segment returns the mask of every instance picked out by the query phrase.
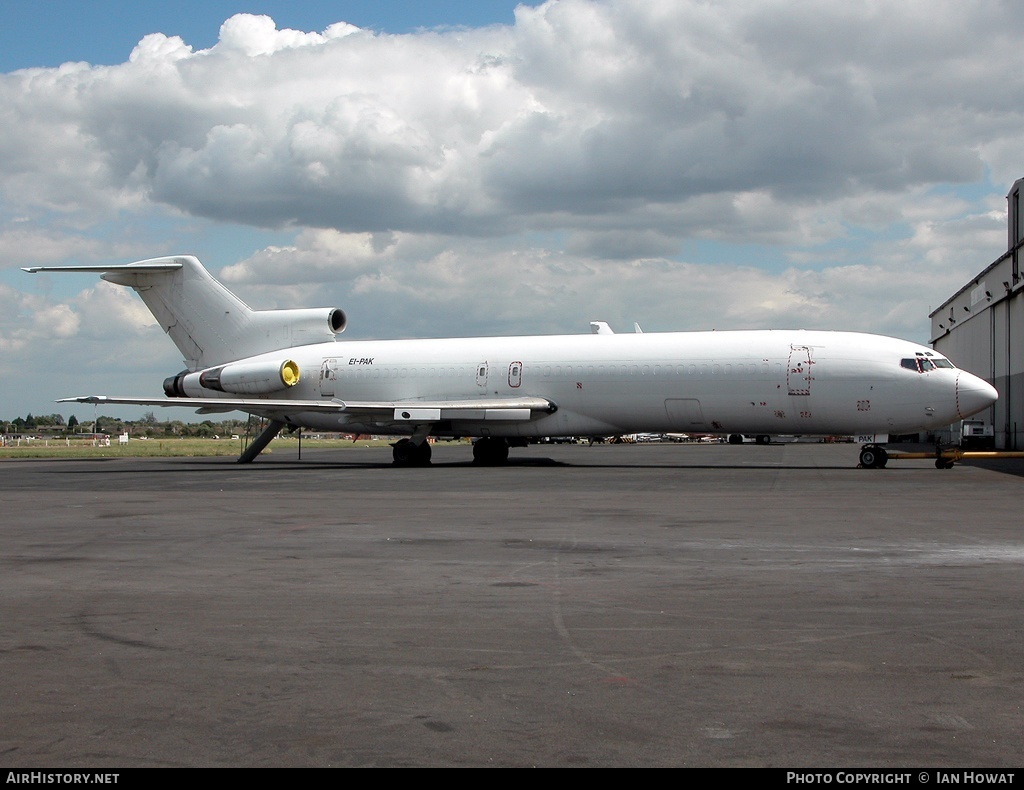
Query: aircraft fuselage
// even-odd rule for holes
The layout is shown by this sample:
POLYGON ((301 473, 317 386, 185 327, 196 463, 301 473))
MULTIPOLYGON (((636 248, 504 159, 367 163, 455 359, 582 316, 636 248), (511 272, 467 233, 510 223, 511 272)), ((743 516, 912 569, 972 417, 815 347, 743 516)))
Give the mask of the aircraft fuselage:
MULTIPOLYGON (((641 432, 694 432, 827 435, 900 434, 943 427, 991 403, 993 390, 985 381, 958 369, 926 346, 870 334, 824 331, 757 330, 627 334, 345 341, 289 348, 251 358, 252 363, 292 360, 300 370, 299 382, 288 390, 288 398, 300 401, 385 402, 456 401, 534 397, 550 400, 558 409, 535 419, 459 420, 453 425, 416 414, 337 414, 295 411, 285 421, 319 430, 364 433, 413 434, 417 425, 430 421, 432 435, 527 437, 562 435, 608 435, 641 432)), ((193 383, 182 394, 206 398, 225 397, 193 383)))

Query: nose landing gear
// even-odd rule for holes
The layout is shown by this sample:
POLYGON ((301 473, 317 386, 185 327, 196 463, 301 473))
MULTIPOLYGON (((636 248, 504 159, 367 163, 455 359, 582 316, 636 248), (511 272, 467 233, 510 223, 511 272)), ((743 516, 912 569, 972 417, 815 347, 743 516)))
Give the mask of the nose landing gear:
POLYGON ((864 468, 884 468, 888 461, 888 454, 884 447, 869 444, 862 447, 859 458, 860 466, 864 468))

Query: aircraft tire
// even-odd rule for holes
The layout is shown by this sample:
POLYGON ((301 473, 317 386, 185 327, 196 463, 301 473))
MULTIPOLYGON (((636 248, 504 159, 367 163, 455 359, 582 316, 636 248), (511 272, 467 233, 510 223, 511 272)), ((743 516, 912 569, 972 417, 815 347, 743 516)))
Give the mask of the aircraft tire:
POLYGON ((425 466, 430 464, 431 450, 429 443, 425 441, 418 445, 409 439, 401 439, 392 445, 393 449, 393 463, 397 466, 425 466))
POLYGON ((859 458, 861 466, 865 468, 884 468, 888 460, 888 456, 884 448, 870 445, 862 448, 859 458))
POLYGON ((508 442, 502 439, 484 437, 477 440, 473 446, 474 464, 494 466, 504 464, 508 461, 509 447, 508 442))

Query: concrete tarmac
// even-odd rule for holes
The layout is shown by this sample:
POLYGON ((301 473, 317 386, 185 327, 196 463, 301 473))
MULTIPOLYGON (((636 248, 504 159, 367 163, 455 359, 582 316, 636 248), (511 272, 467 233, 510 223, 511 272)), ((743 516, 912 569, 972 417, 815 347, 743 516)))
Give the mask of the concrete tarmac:
POLYGON ((1024 751, 1024 538, 1021 514, 1024 481, 1008 467, 965 463, 940 471, 930 461, 894 461, 884 470, 858 469, 856 444, 543 446, 515 449, 506 468, 476 468, 467 445, 437 444, 431 468, 393 469, 388 448, 318 451, 305 442, 301 456, 275 453, 243 466, 230 459, 27 460, 0 462, 0 656, 0 765, 7 768, 256 767, 539 767, 1021 768, 1024 751))

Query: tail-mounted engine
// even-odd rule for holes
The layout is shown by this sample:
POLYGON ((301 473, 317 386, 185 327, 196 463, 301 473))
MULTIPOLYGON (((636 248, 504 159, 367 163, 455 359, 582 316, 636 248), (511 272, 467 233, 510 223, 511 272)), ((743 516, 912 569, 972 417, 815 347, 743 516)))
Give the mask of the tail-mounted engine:
POLYGON ((249 341, 259 338, 261 343, 276 348, 287 348, 316 343, 333 341, 335 336, 343 332, 347 326, 347 316, 341 308, 292 308, 285 309, 253 311, 249 314, 250 326, 246 329, 249 341))
POLYGON ((202 389, 241 395, 269 394, 288 389, 299 383, 300 369, 296 362, 290 359, 280 360, 242 361, 195 372, 183 372, 164 380, 164 392, 169 397, 201 397, 202 389))

